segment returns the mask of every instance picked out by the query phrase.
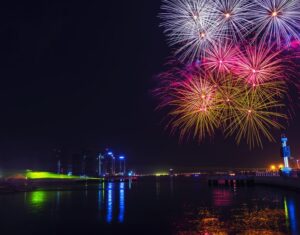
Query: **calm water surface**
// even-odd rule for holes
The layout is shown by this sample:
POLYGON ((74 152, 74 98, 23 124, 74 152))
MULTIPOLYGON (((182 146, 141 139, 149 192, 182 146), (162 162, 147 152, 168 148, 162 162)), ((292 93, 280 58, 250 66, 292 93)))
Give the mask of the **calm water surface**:
POLYGON ((145 179, 130 183, 102 183, 98 185, 75 186, 71 189, 49 190, 42 189, 32 192, 0 195, 0 234, 41 234, 45 235, 64 234, 180 234, 263 234, 300 234, 300 193, 272 188, 258 187, 229 188, 219 187, 209 187, 198 180, 159 178, 145 179))

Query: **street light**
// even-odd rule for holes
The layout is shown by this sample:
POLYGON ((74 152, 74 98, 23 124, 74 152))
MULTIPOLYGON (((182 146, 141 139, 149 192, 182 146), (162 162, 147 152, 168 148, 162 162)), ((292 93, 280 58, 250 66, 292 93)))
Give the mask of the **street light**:
POLYGON ((276 166, 275 165, 271 165, 270 168, 271 171, 275 171, 276 170, 276 166))

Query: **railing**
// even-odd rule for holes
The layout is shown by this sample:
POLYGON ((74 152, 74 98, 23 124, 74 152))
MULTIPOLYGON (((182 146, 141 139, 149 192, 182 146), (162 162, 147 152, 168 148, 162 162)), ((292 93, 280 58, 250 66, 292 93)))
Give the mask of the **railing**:
POLYGON ((263 171, 265 172, 256 172, 256 176, 259 177, 279 177, 280 175, 278 171, 275 172, 271 171, 273 172, 267 171, 263 171))

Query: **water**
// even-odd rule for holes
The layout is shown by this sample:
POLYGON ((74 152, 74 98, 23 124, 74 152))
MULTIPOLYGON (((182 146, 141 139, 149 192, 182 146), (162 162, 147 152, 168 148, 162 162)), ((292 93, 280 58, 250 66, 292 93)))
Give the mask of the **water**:
POLYGON ((71 189, 57 190, 40 190, 32 192, 0 195, 0 234, 41 234, 45 235, 64 234, 176 234, 182 235, 189 234, 270 234, 300 234, 300 193, 273 188, 259 187, 228 188, 222 187, 209 187, 204 183, 194 179, 175 179, 156 177, 158 178, 146 179, 131 183, 104 183, 85 186, 75 186, 71 189))

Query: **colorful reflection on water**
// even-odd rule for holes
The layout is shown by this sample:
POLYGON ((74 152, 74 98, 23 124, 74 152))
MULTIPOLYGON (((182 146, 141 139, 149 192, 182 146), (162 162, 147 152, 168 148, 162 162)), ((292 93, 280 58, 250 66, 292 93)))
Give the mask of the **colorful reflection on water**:
POLYGON ((119 189, 119 211, 118 220, 120 223, 124 222, 125 206, 125 185, 123 181, 121 184, 120 182, 119 189))
POLYGON ((238 204, 234 200, 234 191, 229 188, 221 188, 212 188, 212 205, 210 206, 205 205, 196 209, 192 208, 185 208, 185 215, 182 219, 182 222, 177 222, 176 234, 181 235, 189 234, 218 235, 240 234, 251 235, 264 235, 279 234, 277 235, 291 234, 295 235, 299 234, 299 229, 297 221, 297 217, 294 199, 286 197, 280 198, 275 198, 271 196, 267 198, 261 197, 247 203, 238 204))
POLYGON ((44 202, 45 204, 47 193, 44 191, 34 191, 36 192, 32 192, 30 196, 31 196, 30 199, 30 203, 35 206, 39 206, 38 207, 43 205, 44 202))
MULTIPOLYGON (((70 188, 45 190, 16 194, 12 196, 0 195, 0 201, 2 208, 0 212, 0 225, 4 226, 15 219, 22 221, 26 218, 32 223, 41 221, 41 227, 50 225, 49 231, 43 234, 63 234, 56 231, 65 231, 64 223, 72 223, 68 228, 73 232, 84 231, 88 228, 92 231, 104 228, 111 234, 117 234, 123 231, 132 234, 176 234, 181 235, 192 234, 218 235, 241 234, 258 235, 275 234, 299 234, 300 199, 298 193, 268 188, 249 188, 209 187, 199 182, 179 182, 175 179, 165 180, 157 179, 147 182, 122 182, 116 183, 110 182, 70 188), (11 218, 4 212, 10 209, 12 213, 11 218)), ((15 226, 17 233, 10 234, 17 234, 21 231, 15 226)))

